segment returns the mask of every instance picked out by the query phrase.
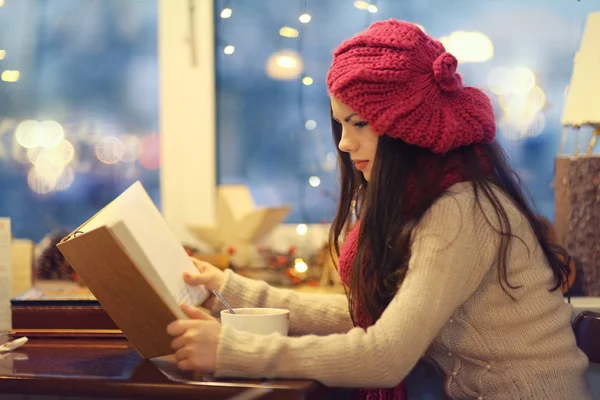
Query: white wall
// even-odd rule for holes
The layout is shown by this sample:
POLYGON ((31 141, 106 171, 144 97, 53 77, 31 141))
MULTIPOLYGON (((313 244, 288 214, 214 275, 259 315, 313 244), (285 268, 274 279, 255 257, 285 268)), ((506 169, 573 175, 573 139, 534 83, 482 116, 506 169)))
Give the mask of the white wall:
POLYGON ((196 0, 194 14, 195 35, 194 35, 197 65, 192 64, 192 33, 188 0, 159 0, 159 23, 158 46, 159 50, 161 155, 161 195, 162 211, 168 223, 180 240, 192 244, 196 243, 195 239, 186 229, 187 224, 212 224, 215 212, 216 157, 215 137, 216 133, 213 1, 196 0))

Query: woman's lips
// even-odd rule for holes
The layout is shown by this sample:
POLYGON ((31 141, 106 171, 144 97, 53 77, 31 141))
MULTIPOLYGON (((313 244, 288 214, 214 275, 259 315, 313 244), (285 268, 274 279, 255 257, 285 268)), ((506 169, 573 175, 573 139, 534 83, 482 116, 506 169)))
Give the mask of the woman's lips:
POLYGON ((355 160, 354 163, 356 169, 361 170, 365 169, 367 166, 369 162, 368 160, 355 160))

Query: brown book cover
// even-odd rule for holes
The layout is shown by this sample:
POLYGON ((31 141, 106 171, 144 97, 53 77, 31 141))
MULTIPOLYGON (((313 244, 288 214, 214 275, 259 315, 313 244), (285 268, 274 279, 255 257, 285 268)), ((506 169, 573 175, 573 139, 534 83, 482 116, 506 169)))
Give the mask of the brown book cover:
POLYGON ((205 287, 194 287, 184 284, 182 276, 183 271, 193 272, 195 267, 181 244, 172 233, 156 207, 140 183, 136 182, 112 202, 58 244, 58 248, 126 337, 144 358, 152 358, 172 353, 170 346, 171 338, 166 332, 167 325, 174 320, 187 318, 180 308, 181 303, 199 305, 209 296, 205 287))

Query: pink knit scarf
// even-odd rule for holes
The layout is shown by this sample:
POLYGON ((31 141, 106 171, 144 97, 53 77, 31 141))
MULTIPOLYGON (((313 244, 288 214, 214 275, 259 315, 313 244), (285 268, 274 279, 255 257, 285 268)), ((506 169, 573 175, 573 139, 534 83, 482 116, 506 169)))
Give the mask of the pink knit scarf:
MULTIPOLYGON (((360 222, 355 225, 346 238, 340 253, 339 264, 339 272, 342 282, 349 287, 351 276, 352 266, 358 251, 358 244, 360 228, 360 222)), ((370 400, 405 400, 406 394, 404 382, 401 382, 397 387, 390 389, 360 389, 359 395, 361 399, 370 400)), ((357 303, 353 309, 355 315, 353 316, 356 326, 366 329, 372 325, 369 318, 365 315, 362 305, 357 303)))

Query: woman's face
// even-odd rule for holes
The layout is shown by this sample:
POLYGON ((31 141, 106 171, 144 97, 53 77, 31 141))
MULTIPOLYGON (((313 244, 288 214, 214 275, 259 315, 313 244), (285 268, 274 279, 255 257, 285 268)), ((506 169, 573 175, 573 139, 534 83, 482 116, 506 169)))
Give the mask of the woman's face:
POLYGON ((339 122, 342 128, 342 135, 338 146, 340 151, 348 153, 353 162, 356 169, 362 172, 366 181, 370 181, 371 171, 375 158, 379 136, 370 127, 367 122, 363 119, 352 109, 331 95, 331 105, 334 119, 339 122))

